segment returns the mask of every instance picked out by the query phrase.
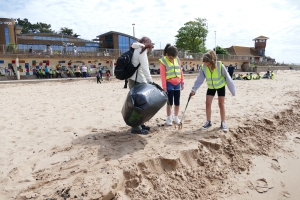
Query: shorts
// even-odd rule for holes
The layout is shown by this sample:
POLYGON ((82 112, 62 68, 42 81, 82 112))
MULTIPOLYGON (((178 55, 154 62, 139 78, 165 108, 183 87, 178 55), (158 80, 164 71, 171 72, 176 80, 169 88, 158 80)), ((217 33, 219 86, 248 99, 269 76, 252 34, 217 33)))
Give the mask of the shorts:
POLYGON ((181 88, 180 83, 176 85, 174 85, 167 81, 166 83, 167 89, 167 91, 178 90, 182 89, 181 88))
POLYGON ((225 96, 225 86, 221 87, 223 88, 215 89, 209 89, 208 87, 207 94, 205 95, 214 96, 215 96, 216 90, 218 94, 218 96, 225 96))

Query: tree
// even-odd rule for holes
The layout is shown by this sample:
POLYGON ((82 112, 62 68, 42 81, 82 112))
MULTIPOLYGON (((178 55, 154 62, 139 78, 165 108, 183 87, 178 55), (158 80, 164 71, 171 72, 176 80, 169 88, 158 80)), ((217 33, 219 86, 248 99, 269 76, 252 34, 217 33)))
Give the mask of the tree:
POLYGON ((176 38, 176 47, 183 50, 187 50, 191 52, 192 53, 204 52, 206 50, 205 45, 206 38, 208 33, 206 19, 199 18, 195 18, 195 21, 190 21, 184 24, 184 27, 181 27, 178 31, 177 35, 175 36, 176 38))
MULTIPOLYGON (((216 49, 216 54, 225 54, 229 55, 229 54, 226 49, 223 48, 219 46, 217 46, 216 49)), ((215 47, 214 50, 215 52, 215 47)))
POLYGON ((79 36, 81 36, 75 33, 73 33, 73 29, 70 29, 66 27, 62 27, 60 30, 59 34, 62 34, 72 36, 77 38, 79 36))
POLYGON ((52 30, 50 24, 42 23, 43 22, 38 22, 35 24, 30 23, 27 18, 22 19, 18 18, 17 20, 17 24, 23 27, 21 34, 34 33, 52 33, 56 32, 52 30))

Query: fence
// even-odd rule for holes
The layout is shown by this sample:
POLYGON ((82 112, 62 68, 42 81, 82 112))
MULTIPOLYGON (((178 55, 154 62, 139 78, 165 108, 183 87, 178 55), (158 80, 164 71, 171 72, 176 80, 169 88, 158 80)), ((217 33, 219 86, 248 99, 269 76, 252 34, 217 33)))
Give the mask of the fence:
MULTIPOLYGON (((0 45, 0 54, 11 54, 34 55, 60 55, 65 56, 63 55, 70 56, 96 56, 94 57, 101 56, 106 57, 117 58, 126 50, 122 49, 109 49, 93 47, 78 47, 75 54, 72 48, 74 47, 63 48, 62 46, 58 46, 58 48, 52 48, 52 54, 50 50, 38 48, 33 48, 31 53, 29 50, 31 45, 22 45, 20 49, 15 45, 0 45)), ((251 56, 238 56, 234 55, 218 54, 217 57, 218 60, 227 61, 231 60, 238 61, 250 62, 252 58, 251 56)), ((203 55, 202 53, 191 53, 179 51, 177 56, 181 59, 201 60, 203 55)), ((149 58, 161 58, 163 54, 163 50, 154 50, 148 53, 149 58)), ((44 47, 46 45, 40 45, 44 47)))

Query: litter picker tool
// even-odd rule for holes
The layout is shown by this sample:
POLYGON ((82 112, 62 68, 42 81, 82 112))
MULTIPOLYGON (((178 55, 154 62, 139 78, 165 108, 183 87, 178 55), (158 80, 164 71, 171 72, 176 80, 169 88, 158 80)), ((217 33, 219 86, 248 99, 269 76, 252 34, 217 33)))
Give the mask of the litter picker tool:
POLYGON ((182 123, 184 119, 185 113, 189 102, 191 98, 191 94, 190 93, 188 100, 184 111, 183 114, 181 121, 179 125, 178 130, 181 130, 183 125, 182 123))

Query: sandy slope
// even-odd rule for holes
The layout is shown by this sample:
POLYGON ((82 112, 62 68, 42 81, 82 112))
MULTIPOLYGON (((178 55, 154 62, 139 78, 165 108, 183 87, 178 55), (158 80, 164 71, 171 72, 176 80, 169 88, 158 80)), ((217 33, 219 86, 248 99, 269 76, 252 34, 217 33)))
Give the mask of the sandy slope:
MULTIPOLYGON (((190 103, 186 115, 183 130, 179 131, 174 127, 157 126, 165 122, 165 109, 160 110, 148 123, 152 128, 150 134, 145 136, 130 134, 129 128, 124 123, 120 112, 128 90, 122 89, 124 83, 117 80, 96 85, 96 81, 72 81, 64 83, 16 84, 0 85, 1 102, 0 129, 2 145, 0 153, 0 199, 113 199, 185 199, 248 199, 260 197, 267 194, 271 197, 295 199, 299 192, 292 187, 291 179, 299 175, 296 166, 279 173, 290 178, 274 178, 272 172, 286 158, 285 163, 293 163, 300 168, 296 155, 300 145, 296 137, 299 132, 299 87, 300 72, 278 71, 275 80, 243 81, 236 81, 237 97, 232 97, 228 90, 226 100, 227 124, 231 131, 225 134, 219 130, 220 122, 216 96, 213 103, 213 127, 207 131, 198 130, 205 121, 205 97, 206 85, 202 86, 190 103), (281 181, 284 189, 277 190, 281 181), (263 164, 257 167, 256 162, 263 164)), ((182 112, 195 77, 186 77, 185 89, 182 93, 182 112)), ((159 79, 154 80, 160 84, 159 79)))

